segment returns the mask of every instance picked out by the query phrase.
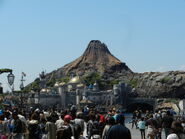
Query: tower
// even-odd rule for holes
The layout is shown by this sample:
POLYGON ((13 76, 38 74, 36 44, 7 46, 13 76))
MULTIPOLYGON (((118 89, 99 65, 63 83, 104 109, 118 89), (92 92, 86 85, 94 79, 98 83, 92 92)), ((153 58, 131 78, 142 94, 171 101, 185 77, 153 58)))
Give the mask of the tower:
POLYGON ((65 108, 66 101, 66 97, 65 90, 64 86, 59 86, 58 90, 61 98, 61 107, 64 108, 65 108))
POLYGON ((78 89, 76 89, 76 105, 79 105, 80 103, 80 90, 78 89))

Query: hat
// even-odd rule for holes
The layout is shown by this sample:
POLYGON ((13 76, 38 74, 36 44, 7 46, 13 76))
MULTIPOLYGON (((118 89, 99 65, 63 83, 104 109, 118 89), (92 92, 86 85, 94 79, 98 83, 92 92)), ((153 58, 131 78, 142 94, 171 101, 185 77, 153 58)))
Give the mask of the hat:
POLYGON ((64 120, 65 121, 70 122, 71 119, 72 121, 72 117, 69 115, 65 115, 64 120))

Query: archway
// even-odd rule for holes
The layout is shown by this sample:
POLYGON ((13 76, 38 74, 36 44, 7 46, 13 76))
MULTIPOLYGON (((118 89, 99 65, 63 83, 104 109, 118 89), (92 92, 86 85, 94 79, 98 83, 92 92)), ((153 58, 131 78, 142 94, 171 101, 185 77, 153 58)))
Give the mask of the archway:
POLYGON ((144 113, 146 110, 153 111, 154 107, 153 105, 146 103, 132 103, 130 104, 126 107, 126 111, 128 112, 132 112, 136 110, 142 110, 144 113))

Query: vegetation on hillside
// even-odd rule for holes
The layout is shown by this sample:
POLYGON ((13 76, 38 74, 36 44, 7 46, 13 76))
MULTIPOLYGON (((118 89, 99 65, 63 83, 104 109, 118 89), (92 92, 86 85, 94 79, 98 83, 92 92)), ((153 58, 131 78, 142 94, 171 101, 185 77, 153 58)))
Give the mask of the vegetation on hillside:
POLYGON ((136 88, 138 84, 138 79, 132 79, 127 82, 132 88, 136 88))
POLYGON ((69 76, 65 76, 65 77, 60 78, 55 81, 61 82, 65 82, 65 83, 69 82, 70 78, 69 76))
POLYGON ((159 81, 163 84, 164 83, 166 83, 171 80, 171 77, 167 76, 163 78, 159 81))

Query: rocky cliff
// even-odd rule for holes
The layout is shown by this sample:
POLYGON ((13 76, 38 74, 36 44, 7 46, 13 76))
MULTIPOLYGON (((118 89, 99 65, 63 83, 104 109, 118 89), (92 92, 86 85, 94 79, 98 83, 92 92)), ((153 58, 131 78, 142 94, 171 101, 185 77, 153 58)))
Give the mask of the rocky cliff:
POLYGON ((183 98, 185 95, 185 72, 183 71, 169 71, 167 72, 149 72, 137 74, 135 73, 134 77, 131 81, 136 90, 136 91, 140 97, 160 97, 179 98, 183 98))
POLYGON ((125 63, 123 63, 118 59, 112 55, 105 44, 97 40, 93 40, 95 41, 91 41, 88 46, 83 55, 74 61, 68 64, 63 67, 64 74, 69 74, 67 73, 73 72, 77 74, 80 74, 91 71, 97 71, 103 74, 104 73, 108 70, 114 70, 114 72, 123 70, 126 72, 131 72, 131 70, 127 67, 125 63))
POLYGON ((57 78, 61 78, 62 76, 66 76, 72 74, 83 76, 84 75, 87 73, 97 72, 101 74, 101 76, 107 77, 110 74, 120 73, 123 75, 132 74, 133 72, 129 69, 127 65, 112 55, 106 45, 97 40, 92 40, 88 45, 85 51, 82 56, 81 56, 72 62, 57 70, 49 74, 55 74, 53 75, 57 78))
MULTIPOLYGON (((126 64, 122 62, 114 56, 111 53, 105 44, 97 40, 92 40, 88 45, 84 53, 78 58, 72 62, 46 75, 47 86, 52 86, 57 81, 61 81, 61 77, 66 80, 65 76, 69 78, 71 74, 76 75, 83 77, 89 75, 93 75, 86 78, 89 82, 90 78, 98 79, 99 83, 106 89, 110 89, 110 86, 121 81, 131 85, 134 91, 135 96, 144 97, 176 97, 180 98, 184 97, 185 93, 185 72, 179 71, 160 72, 156 72, 136 73, 132 72, 126 64), (93 74, 91 73, 99 73, 97 74, 93 74), (95 76, 98 78, 93 77, 95 76)), ((40 81, 37 79, 37 84, 40 81)))

